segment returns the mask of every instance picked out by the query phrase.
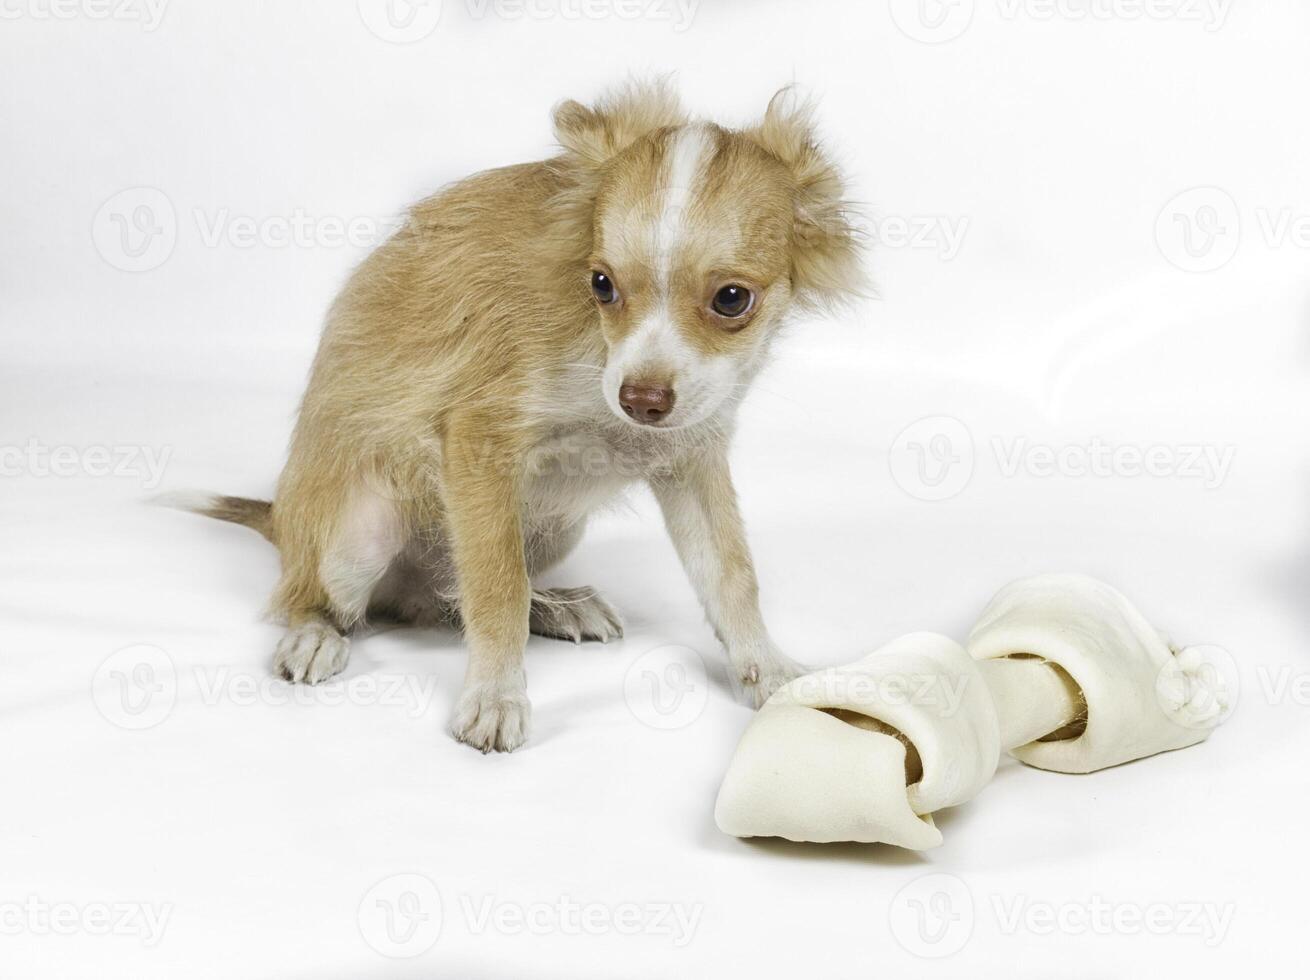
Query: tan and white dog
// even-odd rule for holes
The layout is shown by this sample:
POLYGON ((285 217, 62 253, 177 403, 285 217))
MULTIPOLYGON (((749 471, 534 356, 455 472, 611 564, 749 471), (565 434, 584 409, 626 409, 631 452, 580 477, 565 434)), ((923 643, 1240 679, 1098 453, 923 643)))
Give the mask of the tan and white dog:
POLYGON ((199 512, 254 527, 279 547, 284 569, 272 605, 289 626, 274 655, 276 672, 290 681, 317 684, 347 664, 350 629, 368 617, 462 623, 470 656, 451 727, 455 737, 483 751, 512 751, 527 738, 530 712, 522 660, 528 634, 605 641, 622 634, 619 616, 591 589, 533 590, 532 579, 575 547, 589 514, 638 479, 651 484, 670 534, 736 675, 759 703, 801 670, 772 642, 761 617, 756 580, 729 473, 727 452, 736 410, 790 309, 823 305, 859 290, 859 251, 838 172, 816 144, 808 112, 784 90, 756 125, 739 131, 689 119, 665 85, 631 86, 590 108, 568 100, 553 115, 561 156, 477 174, 414 206, 407 225, 362 263, 331 309, 274 502, 212 496, 188 505, 199 512))

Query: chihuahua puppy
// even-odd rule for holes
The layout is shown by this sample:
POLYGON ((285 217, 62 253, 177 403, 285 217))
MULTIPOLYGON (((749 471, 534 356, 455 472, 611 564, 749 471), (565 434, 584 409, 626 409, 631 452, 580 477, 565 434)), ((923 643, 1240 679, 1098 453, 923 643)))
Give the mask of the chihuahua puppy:
POLYGON ((316 684, 347 666, 350 629, 368 617, 461 623, 469 652, 466 676, 450 725, 454 737, 482 751, 513 751, 528 737, 530 711, 523 667, 528 634, 603 641, 622 635, 619 615, 592 589, 533 589, 532 578, 570 553, 590 514, 636 480, 650 483, 678 553, 737 677, 758 704, 803 670, 776 648, 761 617, 756 579, 729 472, 728 448, 738 406, 790 310, 823 305, 857 291, 860 253, 838 171, 816 144, 808 111, 783 90, 756 125, 736 131, 688 117, 666 85, 630 86, 590 107, 567 100, 553 114, 560 156, 471 176, 413 207, 407 225, 364 261, 331 308, 274 502, 214 496, 189 503, 193 510, 258 529, 279 548, 284 570, 271 605, 289 626, 275 653, 275 670, 289 681, 316 684))

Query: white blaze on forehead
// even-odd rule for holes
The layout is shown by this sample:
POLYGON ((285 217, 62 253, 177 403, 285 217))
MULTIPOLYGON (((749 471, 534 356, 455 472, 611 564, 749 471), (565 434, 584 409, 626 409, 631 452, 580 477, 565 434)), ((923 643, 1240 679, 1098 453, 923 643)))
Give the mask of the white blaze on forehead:
POLYGON ((678 426, 699 420, 721 400, 722 393, 731 389, 733 380, 731 366, 722 358, 710 358, 697 352, 682 335, 672 309, 672 272, 687 241, 690 211, 704 183, 707 168, 718 148, 713 129, 705 123, 686 125, 675 133, 667 146, 658 182, 653 220, 632 228, 649 254, 656 295, 646 315, 610 353, 603 380, 607 400, 617 415, 624 415, 617 399, 621 384, 636 379, 674 384, 677 401, 668 421, 678 426))
POLYGON ((694 202, 715 147, 713 133, 706 124, 691 124, 678 130, 668 144, 660 173, 655 212, 650 222, 641 227, 651 259, 657 295, 649 311, 628 337, 621 342, 611 356, 612 370, 622 377, 656 369, 678 372, 686 368, 695 356, 680 334, 670 310, 672 270, 686 237, 688 213, 694 202))
POLYGON ((666 153, 663 194, 656 225, 654 248, 657 280, 662 293, 667 293, 672 269, 677 250, 685 235, 688 213, 715 147, 713 135, 706 124, 691 124, 678 131, 666 153))

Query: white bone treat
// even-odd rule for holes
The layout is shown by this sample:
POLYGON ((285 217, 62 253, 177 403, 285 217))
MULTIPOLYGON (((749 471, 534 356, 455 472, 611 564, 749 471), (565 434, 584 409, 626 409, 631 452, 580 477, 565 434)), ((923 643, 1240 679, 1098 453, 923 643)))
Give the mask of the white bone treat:
MULTIPOLYGON (((992 777, 1003 749, 1037 768, 1084 773, 1203 740, 1213 720, 1197 707, 1199 659, 1186 650, 1176 655, 1118 591, 1083 575, 1051 575, 1011 583, 991 601, 971 635, 968 652, 947 637, 926 632, 903 636, 852 664, 807 675, 780 689, 756 715, 732 758, 715 807, 719 829, 738 837, 771 836, 810 842, 883 842, 917 850, 938 846, 942 839, 931 814, 975 797, 992 777)), ((1214 709, 1214 695, 1200 700, 1203 708, 1214 709)))
POLYGON ((1081 693, 1085 706, 1085 730, 1071 738, 1030 742, 1011 749, 1013 756, 1036 768, 1069 773, 1086 773, 1204 741, 1212 729, 1211 719, 1196 710, 1197 704, 1221 704, 1223 693, 1213 690, 1198 658, 1186 649, 1175 654, 1162 636, 1120 592, 1097 579, 1075 574, 1050 574, 1015 581, 1001 590, 987 605, 966 644, 972 657, 984 662, 1019 656, 1034 656, 1063 668, 1081 693), (1184 691, 1171 689, 1181 680, 1184 691))
POLYGON ((906 746, 896 737, 862 729, 820 710, 784 704, 765 705, 741 741, 718 798, 715 817, 721 830, 738 837, 765 836, 823 843, 840 841, 885 842, 913 850, 937 847, 942 839, 930 815, 919 817, 909 805, 905 782, 906 746))
POLYGON ((954 640, 933 633, 917 633, 901 637, 855 663, 801 677, 779 690, 760 710, 739 745, 720 790, 715 813, 719 828, 735 836, 778 836, 799 841, 837 841, 886 842, 917 849, 939 846, 942 837, 929 818, 934 811, 971 799, 992 779, 1000 754, 1000 729, 992 697, 978 666, 954 640), (848 712, 882 724, 868 727, 843 720, 848 712), (913 746, 914 757, 907 766, 906 746, 913 746), (876 790, 860 782, 881 783, 876 790))

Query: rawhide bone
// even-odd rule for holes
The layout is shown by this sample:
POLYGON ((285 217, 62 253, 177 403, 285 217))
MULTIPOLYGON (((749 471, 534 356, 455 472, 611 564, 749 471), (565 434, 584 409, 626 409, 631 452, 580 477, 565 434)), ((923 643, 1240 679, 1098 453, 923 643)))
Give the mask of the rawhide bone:
POLYGON ((943 841, 931 814, 971 799, 991 780, 1003 750, 1030 766, 1059 772, 1086 773, 1203 741, 1226 710, 1225 691, 1199 650, 1175 650, 1118 591, 1087 576, 1063 574, 1023 579, 1005 587, 991 600, 970 635, 967 650, 939 633, 914 633, 897 639, 855 663, 801 677, 779 690, 756 714, 732 758, 714 810, 719 828, 737 837, 776 836, 798 841, 885 842, 912 849, 934 848, 943 841))

